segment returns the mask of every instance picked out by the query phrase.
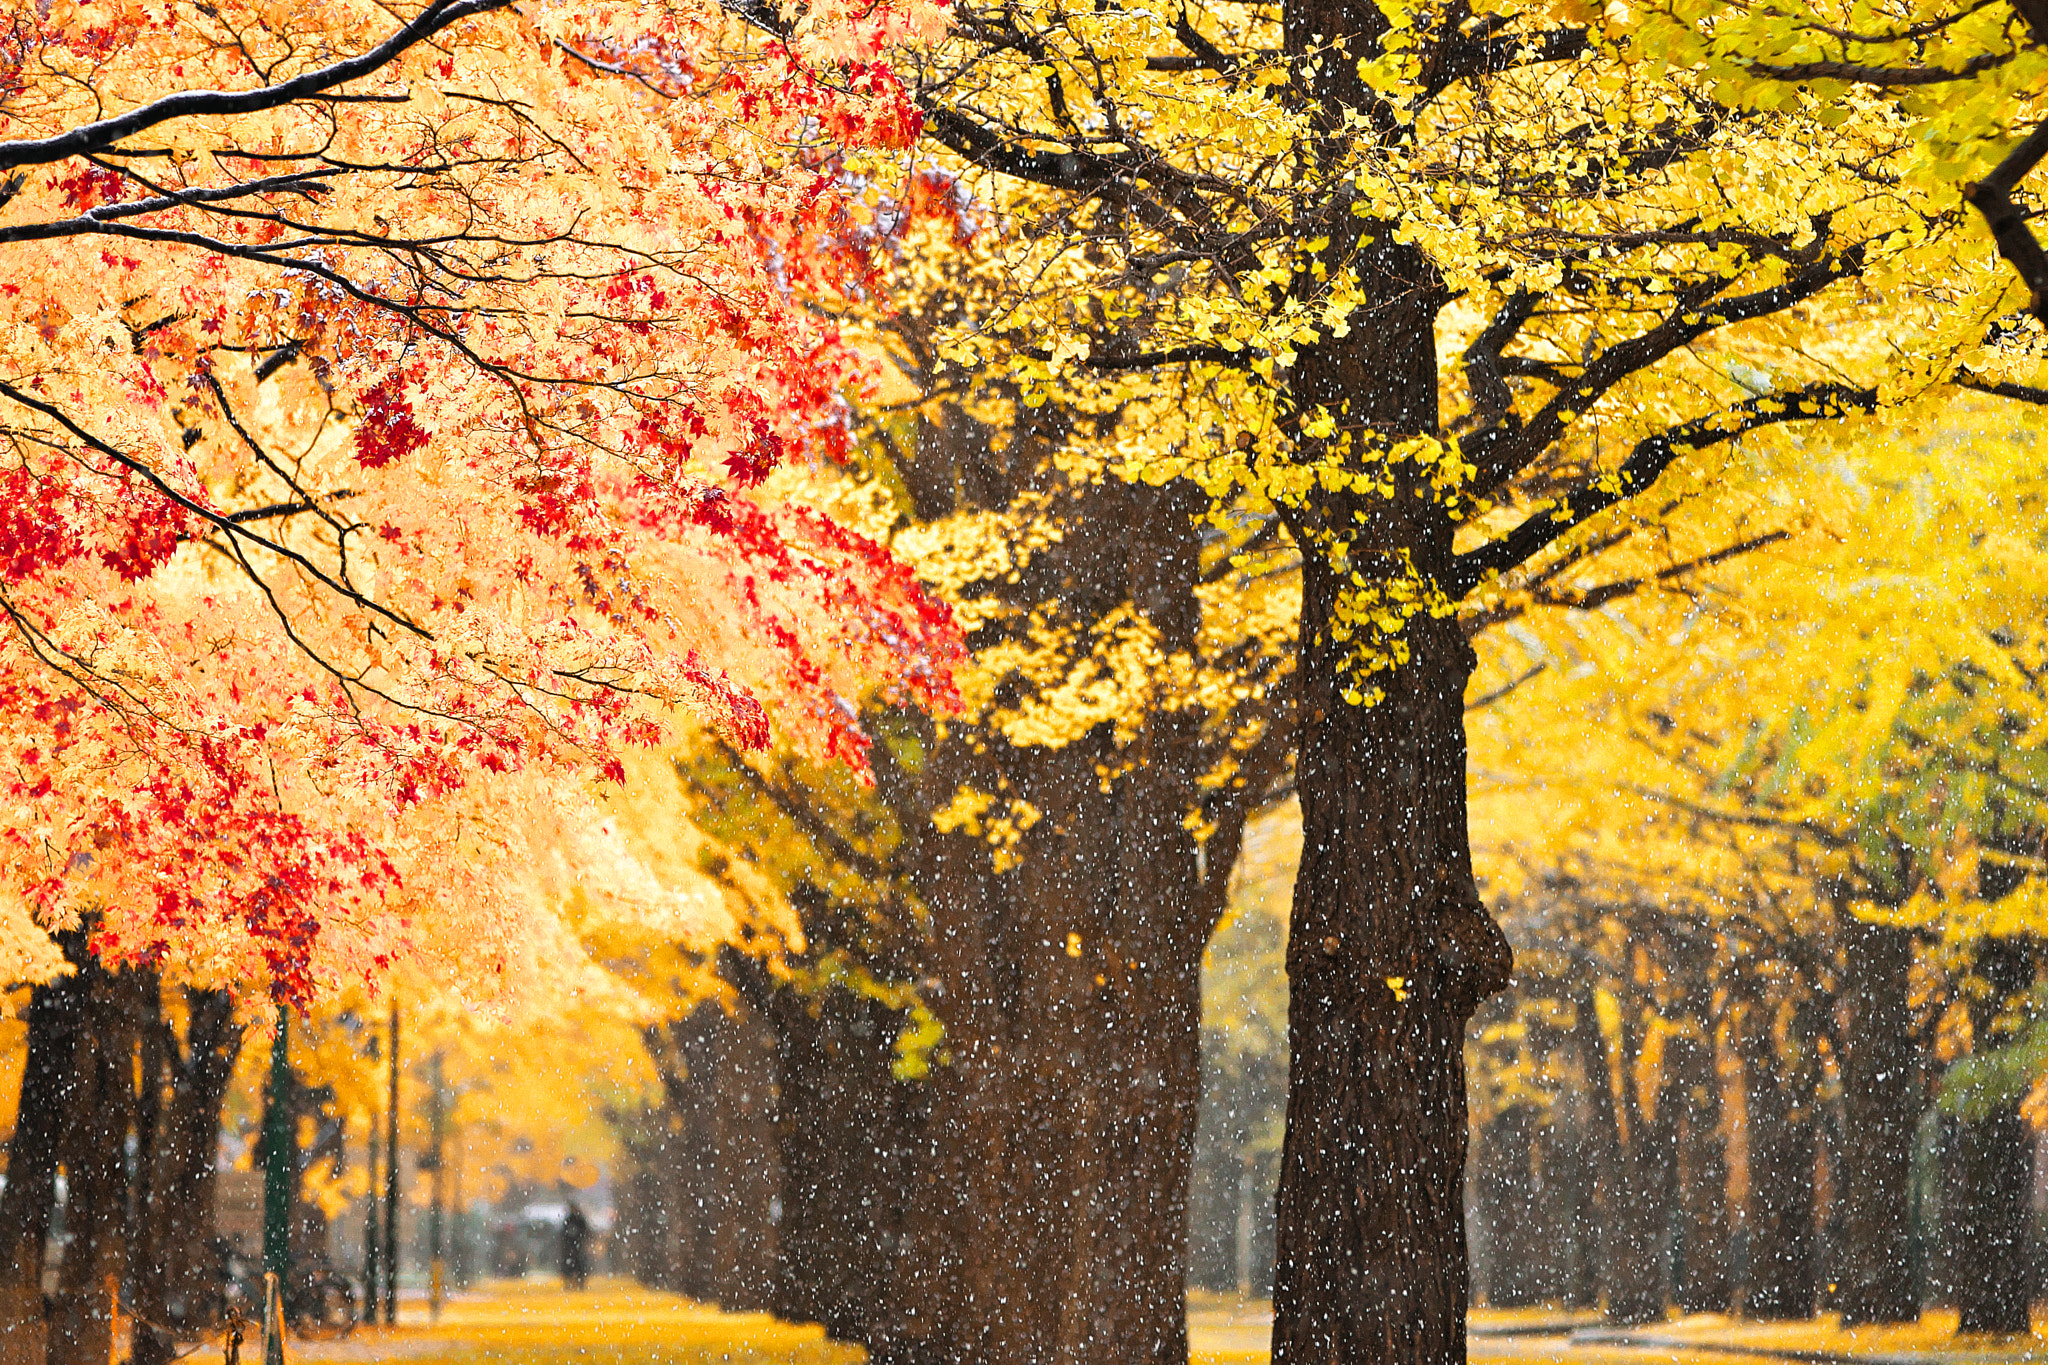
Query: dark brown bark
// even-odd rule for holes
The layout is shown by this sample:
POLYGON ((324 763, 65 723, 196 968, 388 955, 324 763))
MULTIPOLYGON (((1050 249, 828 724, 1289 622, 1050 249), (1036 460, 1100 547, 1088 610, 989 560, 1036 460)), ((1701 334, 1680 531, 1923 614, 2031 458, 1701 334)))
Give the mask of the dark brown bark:
POLYGON ((1851 919, 1843 924, 1843 987, 1838 1005, 1843 1116, 1842 1157, 1834 1185, 1842 1205, 1836 1267, 1837 1303, 1843 1325, 1915 1321, 1919 1315, 1911 1267, 1911 1158, 1923 1083, 1909 1009, 1912 932, 1851 919))
POLYGON ((67 1239, 52 1307, 47 1358, 50 1365, 104 1365, 110 1356, 113 1296, 125 1268, 128 1188, 124 1149, 134 1115, 137 983, 133 974, 108 972, 93 958, 78 969, 85 998, 84 1024, 78 1035, 70 1090, 65 1094, 66 1126, 60 1151, 66 1184, 65 1212, 67 1239))
POLYGON ((1667 1041, 1667 1063, 1672 1083, 1667 1089, 1678 1130, 1675 1143, 1677 1232, 1674 1256, 1674 1300, 1684 1312, 1727 1312, 1733 1303, 1733 1286, 1729 1251, 1732 1232, 1728 1199, 1728 1167, 1722 1119, 1721 1090, 1712 1041, 1703 1034, 1703 1030, 1684 1032, 1667 1041))
POLYGON ((1763 1002, 1749 1008, 1741 1029, 1749 1187, 1746 1215, 1750 1251, 1741 1305, 1745 1315, 1766 1319, 1804 1319, 1814 1317, 1818 1303, 1815 1264, 1815 1184, 1817 1153, 1816 1061, 1797 1022, 1794 1007, 1763 1002))
MULTIPOLYGON (((1199 1084, 1199 955, 1221 906, 1221 888, 1243 819, 1240 808, 1210 840, 1208 854, 1225 853, 1204 875, 1205 855, 1182 821, 1196 802, 1198 724, 1192 716, 1153 717, 1140 765, 1110 783, 1101 774, 1121 757, 1106 730, 1055 750, 1009 751, 1001 757, 1011 787, 1039 812, 1014 870, 996 874, 980 840, 933 831, 920 838, 916 878, 934 923, 932 1006, 946 1024, 946 1060, 930 1077, 932 1148, 915 1233, 900 1266, 907 1290, 898 1317, 870 1344, 878 1359, 1025 1365, 1123 1361, 1175 1365, 1185 1359, 1186 1212, 1199 1084)), ((940 762, 926 775, 935 790, 951 790, 958 774, 940 762)))
POLYGON ((81 969, 88 960, 84 933, 73 931, 59 940, 73 973, 32 989, 28 1013, 27 1048, 14 1132, 9 1142, 7 1179, 0 1191, 0 1309, 6 1314, 0 1330, 0 1361, 8 1365, 43 1365, 46 1349, 43 1291, 46 1249, 78 1056, 87 1022, 88 979, 81 969))
POLYGON ((774 1130, 782 1174, 782 1208, 772 1309, 780 1318, 821 1323, 834 1338, 861 1342, 876 1332, 892 1298, 894 1254, 908 1218, 907 1197, 924 1135, 923 1087, 894 1077, 895 1040, 904 1022, 900 1012, 838 988, 809 993, 786 987, 772 992, 765 1005, 776 1030, 777 1096, 774 1130))
POLYGON ((1340 580, 1314 555, 1306 556, 1298 778, 1305 848, 1290 925, 1290 1097, 1280 1179, 1273 1352, 1275 1362, 1462 1361, 1467 1286, 1461 1191, 1466 1137, 1462 1026, 1479 998, 1506 983, 1507 944, 1480 904, 1472 880, 1466 824, 1462 695, 1473 657, 1455 622, 1418 615, 1403 634, 1409 662, 1375 676, 1384 694, 1373 706, 1353 705, 1343 695, 1356 685, 1331 630, 1340 580))
MULTIPOLYGON (((1986 1113, 1958 1121, 1951 1125, 1948 1158, 1951 1165, 1951 1233, 1959 1252, 1955 1285, 1960 1333, 2028 1333, 2033 1276, 2028 1242, 2033 1155, 2032 1137, 2015 1096, 1993 1102, 1986 1113)), ((2006 1041, 1994 1030, 2007 1004, 2034 980, 2034 947, 2029 940, 1986 940, 1975 967, 1986 989, 1970 1001, 1973 1053, 1987 1052, 2006 1041)))
MULTIPOLYGON (((1478 898, 1469 856, 1463 695, 1476 659, 1457 621, 1425 610, 1409 618, 1398 643, 1356 637, 1346 609, 1355 575, 1375 590, 1406 583, 1426 596, 1453 581, 1451 517, 1407 466, 1389 465, 1392 494, 1333 493, 1290 511, 1290 529, 1303 551, 1296 732, 1303 849, 1289 925, 1290 1093, 1280 1176, 1272 1354, 1275 1365, 1463 1362, 1468 1288, 1462 1197, 1466 1136, 1463 1029, 1478 1000, 1507 984, 1512 953, 1478 898), (1361 644, 1383 667, 1363 677, 1355 660, 1361 644)), ((1336 421, 1332 439, 1298 438, 1297 457, 1363 466, 1390 439, 1438 431, 1435 317, 1446 293, 1425 256, 1395 242, 1394 224, 1357 218, 1347 200, 1332 199, 1319 266, 1354 274, 1367 301, 1345 333, 1303 346, 1292 369, 1288 405, 1299 419, 1321 409, 1336 421)), ((1290 0, 1283 13, 1283 46, 1297 65, 1297 94, 1329 139, 1314 152, 1339 151, 1357 137, 1346 118, 1384 108, 1358 74, 1388 24, 1371 0, 1290 0), (1347 41, 1344 55, 1305 59, 1333 38, 1347 41)), ((1304 272, 1296 292, 1312 296, 1319 286, 1304 272)))
MULTIPOLYGON (((1478 999, 1506 984, 1512 954, 1475 892, 1466 823, 1463 695, 1475 658, 1456 621, 1423 611, 1400 632, 1401 662, 1390 641, 1362 641, 1387 666, 1361 677, 1345 605, 1354 573, 1376 587, 1417 580, 1424 595, 1450 580, 1452 520, 1438 502, 1396 465, 1393 496, 1333 495, 1293 512, 1290 528, 1303 548, 1303 601, 1297 669, 1297 778, 1305 844, 1290 921, 1290 1097, 1280 1179, 1273 1346, 1274 1365, 1463 1361, 1468 1284, 1461 1200, 1466 1138, 1463 1028, 1478 999), (1349 700, 1368 688, 1380 695, 1368 706, 1349 700)), ((1323 263, 1355 272, 1369 302, 1346 334, 1304 346, 1293 368, 1290 406, 1304 417, 1320 407, 1337 420, 1336 437, 1298 442, 1301 458, 1361 462, 1385 439, 1437 431, 1434 318, 1444 292, 1422 253, 1393 243, 1392 224, 1357 219, 1344 204, 1321 226, 1330 236, 1323 263)), ((1355 71, 1387 24, 1366 0, 1295 0, 1285 7, 1285 47, 1296 59, 1333 36, 1350 39, 1348 54, 1304 73, 1301 97, 1322 112, 1333 146, 1345 140, 1344 112, 1377 104, 1355 71)))
POLYGON ((217 1237, 215 1190, 223 1107, 243 1040, 243 1027, 236 1021, 232 997, 222 990, 185 990, 188 1021, 183 1048, 172 1045, 172 1080, 156 1157, 152 1194, 162 1245, 174 1252, 165 1259, 165 1294, 168 1320, 185 1333, 213 1324, 222 1269, 213 1253, 217 1237))

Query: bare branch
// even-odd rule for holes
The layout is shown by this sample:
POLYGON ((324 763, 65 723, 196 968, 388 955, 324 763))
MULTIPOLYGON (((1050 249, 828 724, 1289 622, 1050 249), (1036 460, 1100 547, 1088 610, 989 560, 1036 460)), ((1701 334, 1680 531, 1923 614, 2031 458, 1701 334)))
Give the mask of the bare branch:
POLYGON ((49 138, 0 142, 0 170, 59 161, 76 156, 113 151, 121 140, 168 121, 186 117, 231 115, 264 111, 312 97, 383 68, 403 52, 463 19, 509 7, 513 0, 431 0, 425 9, 383 42, 356 57, 347 58, 284 82, 244 91, 193 90, 174 93, 117 116, 78 127, 49 138))

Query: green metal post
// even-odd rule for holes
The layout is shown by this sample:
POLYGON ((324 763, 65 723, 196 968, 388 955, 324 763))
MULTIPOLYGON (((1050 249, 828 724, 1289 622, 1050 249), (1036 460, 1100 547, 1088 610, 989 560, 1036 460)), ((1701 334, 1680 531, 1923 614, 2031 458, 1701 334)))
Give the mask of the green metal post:
POLYGON ((386 1170, 384 1220, 384 1321, 387 1325, 396 1323, 399 1252, 400 1149, 399 1144, 400 1020, 398 1004, 394 995, 390 1010, 389 1033, 389 1089, 385 1151, 386 1170))
MULTIPOLYGON (((286 1281, 290 1260, 290 1226, 293 1197, 296 1136, 292 1117, 292 1080, 288 1051, 288 1008, 278 1004, 263 1125, 264 1157, 263 1267, 270 1284, 281 1287, 286 1281)), ((265 1365, 283 1365, 281 1321, 265 1324, 265 1365)), ((267 1314, 275 1311, 274 1305, 266 1304, 267 1314)))

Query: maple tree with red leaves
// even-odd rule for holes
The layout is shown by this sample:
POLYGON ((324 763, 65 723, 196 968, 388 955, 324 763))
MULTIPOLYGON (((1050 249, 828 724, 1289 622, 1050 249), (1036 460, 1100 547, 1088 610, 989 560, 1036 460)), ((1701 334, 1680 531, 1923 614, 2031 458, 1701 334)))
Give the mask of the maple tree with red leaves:
POLYGON ((12 9, 0 57, 0 427, 0 771, 12 808, 0 845, 0 953, 48 962, 47 935, 96 913, 96 951, 300 999, 434 944, 460 944, 465 971, 487 980, 533 913, 500 873, 536 856, 529 831, 557 827, 590 778, 623 778, 626 749, 661 742, 680 712, 752 747, 779 738, 860 764, 865 747, 849 698, 871 693, 944 707, 959 640, 951 619, 888 554, 805 504, 805 467, 844 449, 846 398, 866 369, 814 301, 859 286, 867 266, 829 237, 854 159, 901 153, 920 125, 886 55, 943 23, 933 0, 802 6, 785 38, 763 38, 716 4, 676 0, 516 9, 506 0, 430 0, 414 7, 66 0, 12 9))

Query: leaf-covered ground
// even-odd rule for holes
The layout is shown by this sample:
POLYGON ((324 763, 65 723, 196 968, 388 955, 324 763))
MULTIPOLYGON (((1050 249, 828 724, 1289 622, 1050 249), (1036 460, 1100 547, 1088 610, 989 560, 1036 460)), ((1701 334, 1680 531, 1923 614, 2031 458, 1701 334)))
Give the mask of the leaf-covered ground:
MULTIPOLYGON (((818 1327, 780 1322, 765 1314, 734 1314, 620 1282, 603 1282, 586 1292, 570 1293, 543 1282, 499 1281, 451 1299, 437 1324, 425 1324, 423 1303, 408 1300, 400 1327, 363 1329, 346 1341, 294 1342, 287 1359, 297 1365, 652 1365, 858 1365, 859 1349, 827 1341, 818 1327)), ((2048 1344, 2039 1339, 1959 1340, 1954 1337, 1954 1315, 1934 1312, 1916 1325, 1844 1331, 1830 1323, 1748 1323, 1707 1315, 1631 1330, 1633 1344, 1568 1336, 1569 1328, 1598 1327, 1591 1316, 1534 1311, 1475 1313, 1470 1354, 1476 1365, 1780 1365, 1798 1351, 1808 1361, 1867 1356, 1876 1365, 1992 1365, 2048 1359, 2048 1344)), ((1191 1365, 1263 1365, 1270 1322, 1265 1303, 1197 1294, 1190 1312, 1191 1365)), ((193 1359, 203 1365, 211 1353, 203 1348, 193 1359)))

